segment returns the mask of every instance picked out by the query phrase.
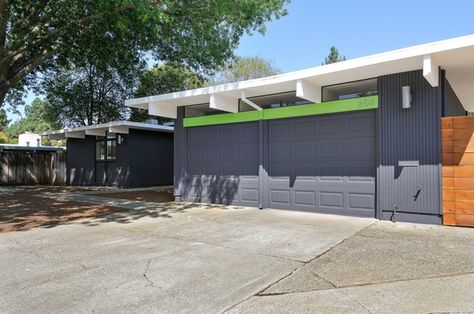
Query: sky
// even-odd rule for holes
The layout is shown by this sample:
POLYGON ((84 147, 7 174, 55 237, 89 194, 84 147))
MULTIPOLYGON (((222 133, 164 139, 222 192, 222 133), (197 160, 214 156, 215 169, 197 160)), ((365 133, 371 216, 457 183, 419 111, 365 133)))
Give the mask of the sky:
MULTIPOLYGON (((293 0, 288 7, 288 15, 280 19, 268 23, 265 34, 244 35, 235 54, 242 56, 252 56, 257 55, 273 61, 274 65, 282 72, 287 72, 320 65, 332 45, 337 47, 340 53, 349 59, 400 48, 474 33, 474 0, 348 0, 326 1, 314 0, 293 0)), ((27 105, 36 97, 30 93, 26 100, 27 105)), ((21 117, 10 114, 10 118, 16 120, 21 117)))

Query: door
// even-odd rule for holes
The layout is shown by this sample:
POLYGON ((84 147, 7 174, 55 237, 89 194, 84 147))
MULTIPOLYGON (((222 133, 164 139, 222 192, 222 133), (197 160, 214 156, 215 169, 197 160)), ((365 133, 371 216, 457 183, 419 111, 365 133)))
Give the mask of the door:
POLYGON ((272 208, 289 209, 339 214, 375 217, 375 111, 360 111, 347 113, 299 118, 272 120, 268 122, 268 173, 266 195, 266 207, 272 208))
POLYGON ((259 188, 258 167, 259 161, 258 122, 196 127, 187 128, 188 143, 187 166, 188 171, 186 189, 184 193, 186 199, 190 201, 223 204, 233 204, 247 206, 258 206, 259 196, 259 188))

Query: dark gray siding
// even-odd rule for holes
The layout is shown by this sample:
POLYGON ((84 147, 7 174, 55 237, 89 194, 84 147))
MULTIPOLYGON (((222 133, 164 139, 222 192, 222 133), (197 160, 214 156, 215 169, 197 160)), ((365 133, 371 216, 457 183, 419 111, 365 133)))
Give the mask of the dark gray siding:
POLYGON ((107 185, 125 188, 165 185, 172 185, 173 181, 173 133, 158 132, 130 129, 129 134, 120 135, 123 139, 121 144, 117 144, 116 161, 104 161, 96 162, 95 150, 96 136, 87 136, 83 139, 68 139, 67 144, 67 184, 74 185, 107 185))
POLYGON ((452 87, 447 79, 444 79, 444 112, 443 116, 449 117, 450 116, 464 116, 466 115, 466 111, 463 106, 452 87))
POLYGON ((375 111, 369 111, 353 112, 300 118, 269 120, 268 153, 269 158, 267 190, 268 207, 339 214, 374 217, 375 213, 375 111))
POLYGON ((183 192, 184 198, 191 201, 250 206, 259 206, 259 122, 226 125, 208 126, 187 128, 187 174, 185 188, 183 192))
POLYGON ((72 185, 95 185, 95 136, 86 136, 85 139, 81 139, 69 138, 67 141, 67 184, 72 185))
POLYGON ((186 186, 187 164, 186 165, 187 157, 187 133, 186 128, 183 127, 184 107, 177 107, 177 118, 174 122, 174 195, 177 200, 179 200, 183 197, 186 186))
POLYGON ((128 187, 140 187, 166 185, 173 185, 173 133, 146 131, 144 130, 130 129, 128 140, 128 156, 129 164, 128 187))
POLYGON ((377 176, 378 216, 383 219, 413 220, 418 221, 422 220, 440 223, 441 207, 441 158, 440 143, 441 94, 439 88, 432 88, 422 75, 422 70, 379 77, 378 142, 378 163, 377 176), (412 107, 408 109, 402 109, 401 88, 406 85, 412 86, 413 98, 412 107), (399 167, 399 161, 414 160, 419 161, 419 167, 399 167), (392 218, 394 210, 401 214, 392 218), (428 216, 423 218, 420 214, 428 216))

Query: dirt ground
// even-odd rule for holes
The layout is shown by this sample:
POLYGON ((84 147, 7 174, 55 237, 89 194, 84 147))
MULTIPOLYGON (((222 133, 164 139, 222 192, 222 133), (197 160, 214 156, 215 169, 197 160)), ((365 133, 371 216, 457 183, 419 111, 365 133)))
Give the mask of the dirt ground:
POLYGON ((100 197, 109 198, 113 198, 130 200, 148 202, 162 203, 174 201, 172 190, 146 190, 138 191, 122 192, 100 193, 90 193, 88 194, 100 197))
POLYGON ((13 187, 9 188, 0 188, 0 232, 22 231, 37 227, 50 227, 77 219, 99 217, 113 212, 124 211, 124 209, 101 205, 81 203, 70 201, 60 201, 52 199, 39 197, 41 193, 56 193, 77 192, 90 191, 90 189, 83 188, 61 187, 22 187, 16 188, 13 187))

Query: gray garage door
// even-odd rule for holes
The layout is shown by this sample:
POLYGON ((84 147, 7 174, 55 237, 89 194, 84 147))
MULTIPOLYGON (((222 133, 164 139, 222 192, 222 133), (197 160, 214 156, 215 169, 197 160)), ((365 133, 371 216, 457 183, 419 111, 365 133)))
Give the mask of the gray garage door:
POLYGON ((188 171, 185 198, 191 201, 224 204, 232 204, 257 207, 259 198, 258 159, 259 146, 258 141, 258 122, 246 123, 188 128, 188 154, 187 167, 188 171))
POLYGON ((266 205, 271 208, 293 209, 320 212, 374 217, 375 213, 375 111, 364 111, 363 112, 345 113, 331 115, 269 121, 269 160, 266 205))

